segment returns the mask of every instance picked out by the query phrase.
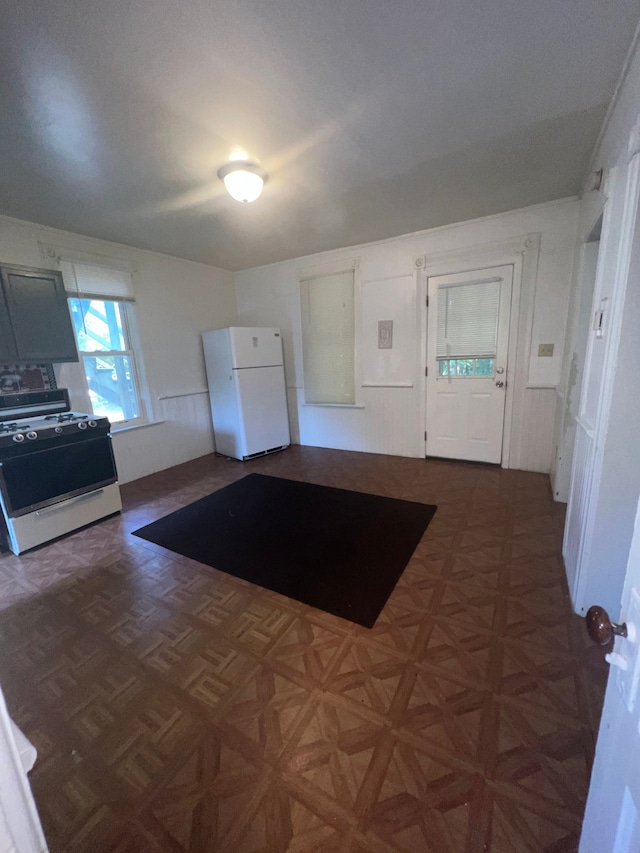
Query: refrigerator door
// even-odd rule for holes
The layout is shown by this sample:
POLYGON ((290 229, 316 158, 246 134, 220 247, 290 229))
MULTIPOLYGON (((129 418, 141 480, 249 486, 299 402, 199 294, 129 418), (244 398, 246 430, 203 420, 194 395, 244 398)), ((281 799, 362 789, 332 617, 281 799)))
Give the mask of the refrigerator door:
POLYGON ((229 327, 229 335, 232 367, 239 369, 283 364, 282 345, 279 328, 245 327, 229 327))
POLYGON ((234 371, 240 419, 244 427, 242 457, 289 445, 290 440, 284 371, 282 365, 234 371))

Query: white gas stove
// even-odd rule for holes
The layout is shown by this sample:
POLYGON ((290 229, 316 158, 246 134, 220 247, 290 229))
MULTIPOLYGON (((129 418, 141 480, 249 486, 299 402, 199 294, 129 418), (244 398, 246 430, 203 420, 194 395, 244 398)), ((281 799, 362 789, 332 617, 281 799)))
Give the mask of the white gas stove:
POLYGON ((121 506, 108 419, 70 411, 67 389, 57 390, 0 395, 0 504, 10 548, 17 554, 120 510, 121 506))

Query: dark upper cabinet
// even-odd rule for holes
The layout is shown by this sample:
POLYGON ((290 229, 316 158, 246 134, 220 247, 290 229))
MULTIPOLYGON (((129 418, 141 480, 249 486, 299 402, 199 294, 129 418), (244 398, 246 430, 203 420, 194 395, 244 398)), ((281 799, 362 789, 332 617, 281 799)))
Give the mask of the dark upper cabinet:
POLYGON ((7 362, 15 362, 17 359, 17 349, 15 339, 9 317, 5 296, 2 287, 0 287, 0 361, 7 362))
POLYGON ((79 361, 73 329, 61 272, 17 266, 1 266, 0 271, 2 290, 0 308, 0 357, 25 362, 60 362, 79 361))

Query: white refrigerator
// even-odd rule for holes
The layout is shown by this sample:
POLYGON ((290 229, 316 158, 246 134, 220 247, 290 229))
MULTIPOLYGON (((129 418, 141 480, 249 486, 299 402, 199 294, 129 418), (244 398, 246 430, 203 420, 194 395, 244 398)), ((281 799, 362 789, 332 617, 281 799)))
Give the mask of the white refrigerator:
POLYGON ((286 448, 290 442, 289 426, 281 334, 278 328, 242 327, 232 327, 207 332, 202 335, 216 449, 218 453, 243 461, 258 456, 286 448))

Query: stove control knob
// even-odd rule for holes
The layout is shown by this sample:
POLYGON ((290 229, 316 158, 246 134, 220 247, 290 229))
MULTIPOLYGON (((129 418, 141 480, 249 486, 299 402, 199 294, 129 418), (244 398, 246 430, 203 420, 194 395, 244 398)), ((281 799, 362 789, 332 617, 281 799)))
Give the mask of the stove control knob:
POLYGON ((32 440, 36 440, 38 436, 37 432, 33 431, 29 431, 26 435, 27 439, 32 440))
POLYGON ((61 434, 63 431, 62 427, 58 426, 57 425, 54 429, 54 432, 57 434, 61 434))
POLYGON ((85 421, 79 421, 78 424, 79 429, 85 430, 87 427, 87 422, 85 421))
POLYGON ((89 420, 88 422, 88 426, 91 428, 95 428, 97 426, 97 422, 94 420, 89 420))
POLYGON ((24 441, 24 435, 20 433, 13 435, 13 441, 19 443, 25 442, 24 441))

